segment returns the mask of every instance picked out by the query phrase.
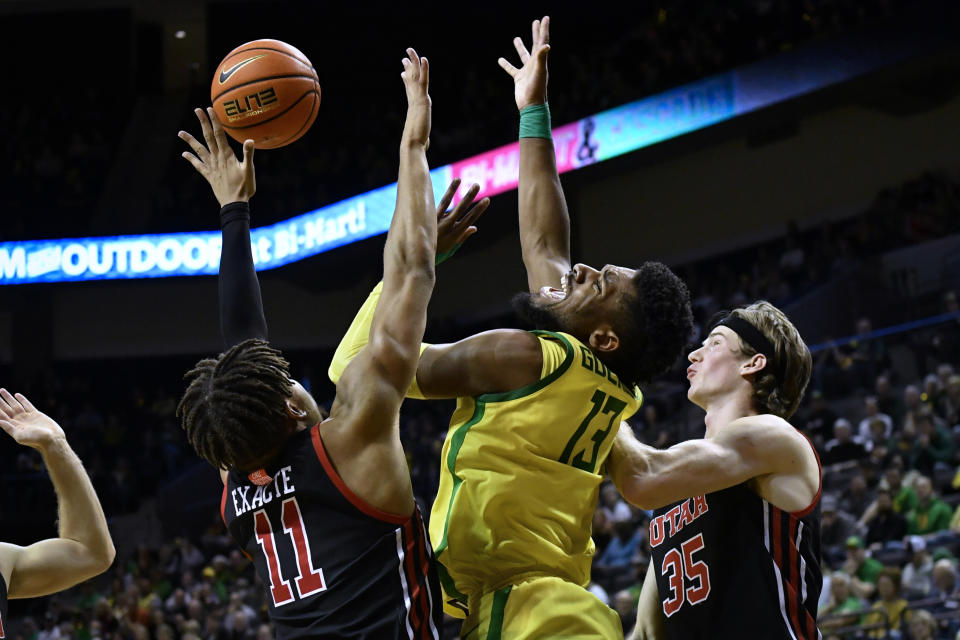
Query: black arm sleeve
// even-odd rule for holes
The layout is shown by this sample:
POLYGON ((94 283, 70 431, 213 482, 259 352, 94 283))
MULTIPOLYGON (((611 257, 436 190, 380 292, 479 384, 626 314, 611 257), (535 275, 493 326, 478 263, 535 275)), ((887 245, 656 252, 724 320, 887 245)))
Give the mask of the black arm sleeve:
POLYGON ((222 248, 219 275, 219 301, 221 333, 225 349, 250 338, 268 339, 268 332, 262 302, 259 282, 255 271, 251 247, 250 228, 250 208, 248 202, 233 202, 221 208, 220 217, 222 233, 222 248))

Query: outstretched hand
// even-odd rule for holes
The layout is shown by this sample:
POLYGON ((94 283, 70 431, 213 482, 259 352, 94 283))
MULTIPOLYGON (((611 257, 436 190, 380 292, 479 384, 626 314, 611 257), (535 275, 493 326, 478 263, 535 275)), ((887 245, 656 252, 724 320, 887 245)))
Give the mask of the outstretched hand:
POLYGON ((549 41, 549 16, 545 16, 540 20, 535 20, 532 24, 532 45, 529 52, 520 37, 514 38, 513 43, 519 55, 522 65, 519 70, 503 57, 498 59, 498 63, 515 81, 515 100, 519 111, 528 106, 542 104, 547 101, 547 90, 548 78, 547 59, 550 48, 549 41))
POLYGON ((407 48, 407 57, 402 60, 404 70, 401 74, 405 87, 408 106, 403 134, 403 142, 429 147, 429 139, 431 128, 431 111, 432 103, 428 92, 429 88, 429 63, 426 57, 419 57, 414 48, 407 48))
POLYGON ((459 203, 450 211, 446 211, 462 181, 457 177, 450 184, 437 206, 437 255, 442 255, 452 251, 478 230, 474 223, 488 207, 490 203, 490 198, 486 197, 474 203, 474 199, 480 190, 479 185, 473 183, 459 203))
POLYGON ((62 429, 53 419, 36 409, 26 397, 19 393, 12 395, 5 389, 0 388, 0 427, 20 444, 42 450, 57 440, 66 438, 62 429))
POLYGON ((221 123, 212 108, 208 107, 206 111, 198 108, 194 111, 200 123, 206 147, 185 131, 180 131, 177 136, 190 146, 194 153, 185 151, 181 154, 209 183, 221 207, 232 202, 249 201, 256 191, 256 185, 253 161, 254 145, 253 140, 245 140, 243 144, 243 159, 238 160, 230 146, 221 123))

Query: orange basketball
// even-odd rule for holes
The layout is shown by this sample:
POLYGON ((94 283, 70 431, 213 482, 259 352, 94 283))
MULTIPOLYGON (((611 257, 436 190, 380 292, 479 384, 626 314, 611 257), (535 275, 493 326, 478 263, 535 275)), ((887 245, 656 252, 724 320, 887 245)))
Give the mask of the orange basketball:
POLYGON ((320 105, 320 88, 316 71, 304 54, 294 47, 278 40, 264 39, 246 43, 232 50, 217 67, 211 86, 211 103, 226 132, 237 141, 254 140, 256 148, 265 149, 282 147, 298 139, 308 130, 315 120, 320 105))

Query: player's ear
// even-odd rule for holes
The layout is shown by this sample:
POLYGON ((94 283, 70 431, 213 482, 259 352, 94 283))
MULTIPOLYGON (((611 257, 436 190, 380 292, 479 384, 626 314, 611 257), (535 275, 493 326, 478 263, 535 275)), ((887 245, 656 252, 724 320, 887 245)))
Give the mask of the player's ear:
POLYGON ((749 375, 758 373, 766 368, 767 362, 766 355, 758 353, 750 357, 741 367, 741 375, 749 375))
POLYGON ((607 323, 603 323, 593 330, 590 335, 588 340, 589 344, 592 349, 601 353, 607 353, 615 351, 619 346, 619 338, 611 326, 607 323))
POLYGON ((288 397, 285 402, 286 412, 287 416, 294 420, 301 420, 307 416, 307 412, 305 408, 301 406, 297 399, 293 397, 288 397))

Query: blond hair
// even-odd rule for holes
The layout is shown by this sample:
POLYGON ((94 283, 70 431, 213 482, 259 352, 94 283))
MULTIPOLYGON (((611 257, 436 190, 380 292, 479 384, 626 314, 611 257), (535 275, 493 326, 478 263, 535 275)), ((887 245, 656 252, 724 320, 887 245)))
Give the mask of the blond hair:
MULTIPOLYGON (((812 355, 796 328, 782 311, 768 302, 760 300, 744 308, 732 310, 731 314, 751 324, 765 336, 774 347, 775 353, 768 355, 767 366, 753 378, 752 400, 759 411, 788 419, 795 413, 802 399, 812 371, 812 355), (778 379, 775 372, 778 367, 783 379, 778 379), (774 362, 779 363, 779 367, 775 366, 774 362)), ((740 344, 740 354, 749 357, 755 355, 758 351, 741 339, 740 344)))

